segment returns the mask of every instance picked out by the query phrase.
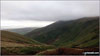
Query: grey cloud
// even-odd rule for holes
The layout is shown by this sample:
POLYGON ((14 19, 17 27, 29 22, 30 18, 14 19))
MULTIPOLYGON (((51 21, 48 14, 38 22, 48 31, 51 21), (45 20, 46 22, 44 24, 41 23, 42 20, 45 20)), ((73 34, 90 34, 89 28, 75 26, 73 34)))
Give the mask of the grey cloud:
POLYGON ((45 21, 50 21, 65 20, 75 19, 77 18, 91 16, 99 16, 99 2, 97 1, 2 1, 1 4, 1 17, 2 15, 1 19, 6 20, 30 20, 45 21))

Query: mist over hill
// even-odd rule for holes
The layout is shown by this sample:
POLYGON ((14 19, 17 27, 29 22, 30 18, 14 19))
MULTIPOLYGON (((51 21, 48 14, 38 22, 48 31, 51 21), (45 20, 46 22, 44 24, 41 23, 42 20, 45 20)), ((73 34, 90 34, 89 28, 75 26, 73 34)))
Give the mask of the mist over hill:
POLYGON ((12 32, 18 33, 23 35, 29 32, 38 28, 40 27, 25 27, 27 28, 22 28, 10 29, 2 29, 4 30, 12 32))

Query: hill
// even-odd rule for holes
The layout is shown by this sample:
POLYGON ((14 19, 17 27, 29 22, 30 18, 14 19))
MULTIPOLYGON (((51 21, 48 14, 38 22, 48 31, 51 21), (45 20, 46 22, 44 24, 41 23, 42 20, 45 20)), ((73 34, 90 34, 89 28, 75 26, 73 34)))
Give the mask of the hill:
POLYGON ((2 29, 4 30, 12 32, 18 33, 23 35, 33 30, 37 29, 37 27, 31 27, 29 28, 23 28, 11 29, 2 29))
POLYGON ((45 27, 34 30, 30 32, 25 35, 26 36, 33 38, 33 39, 43 43, 50 44, 52 44, 58 47, 58 46, 61 47, 59 46, 74 47, 82 48, 91 47, 98 47, 99 45, 99 17, 83 17, 85 18, 76 19, 78 20, 63 21, 59 21, 45 27))
POLYGON ((40 43, 32 39, 30 39, 19 34, 11 32, 1 30, 1 42, 2 46, 1 44, 2 47, 7 47, 12 46, 10 47, 15 46, 17 45, 18 46, 24 46, 25 43, 26 45, 29 44, 40 45, 40 43))
POLYGON ((30 38, 24 36, 16 33, 7 31, 1 30, 1 54, 4 55, 23 55, 28 54, 26 55, 31 54, 29 55, 36 54, 37 53, 45 50, 55 48, 52 46, 43 44, 30 38))

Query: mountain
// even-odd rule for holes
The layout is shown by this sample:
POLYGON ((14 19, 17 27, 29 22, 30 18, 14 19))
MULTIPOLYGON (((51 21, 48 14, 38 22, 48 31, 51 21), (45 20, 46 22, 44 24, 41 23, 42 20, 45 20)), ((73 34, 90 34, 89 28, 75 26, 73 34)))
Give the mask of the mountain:
POLYGON ((31 27, 29 28, 24 28, 12 29, 2 29, 4 30, 12 32, 18 33, 23 35, 33 30, 37 29, 37 27, 31 27))
POLYGON ((85 18, 75 19, 77 20, 63 21, 58 21, 52 24, 45 27, 34 30, 30 32, 25 35, 26 36, 30 37, 37 41, 42 42, 40 43, 52 44, 58 47, 62 46, 71 47, 85 48, 88 47, 98 47, 99 45, 99 17, 83 17, 85 18))

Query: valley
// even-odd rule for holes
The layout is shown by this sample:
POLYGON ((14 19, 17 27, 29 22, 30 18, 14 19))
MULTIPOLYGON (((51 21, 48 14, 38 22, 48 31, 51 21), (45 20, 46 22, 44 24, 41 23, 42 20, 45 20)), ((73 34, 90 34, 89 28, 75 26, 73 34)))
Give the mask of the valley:
MULTIPOLYGON (((3 30, 1 30, 1 54, 4 55, 83 55, 84 52, 99 52, 99 17, 83 17, 85 18, 75 19, 77 20, 62 21, 58 21, 45 27, 40 28, 36 28, 35 30, 30 29, 29 32, 23 34, 19 34, 24 32, 26 31, 24 30, 22 30, 22 32, 14 32, 3 30)), ((17 31, 19 29, 15 30, 17 31)))

